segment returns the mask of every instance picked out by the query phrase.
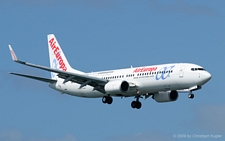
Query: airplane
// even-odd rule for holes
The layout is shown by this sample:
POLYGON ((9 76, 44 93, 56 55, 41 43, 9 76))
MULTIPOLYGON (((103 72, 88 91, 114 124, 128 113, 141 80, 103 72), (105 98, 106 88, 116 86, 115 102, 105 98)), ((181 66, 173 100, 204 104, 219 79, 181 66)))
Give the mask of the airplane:
POLYGON ((198 65, 190 63, 177 63, 165 64, 149 66, 133 67, 129 68, 86 73, 72 68, 66 58, 54 34, 50 34, 47 36, 48 40, 48 47, 49 51, 50 67, 42 66, 18 60, 18 59, 10 44, 9 47, 13 61, 20 64, 48 71, 51 73, 51 78, 46 78, 32 75, 16 73, 11 72, 10 74, 16 75, 41 81, 48 83, 49 87, 58 91, 64 94, 80 97, 89 98, 102 98, 102 102, 106 104, 112 104, 113 100, 112 96, 113 97, 133 97, 137 100, 131 101, 131 107, 134 108, 139 109, 143 106, 139 99, 142 98, 146 99, 151 96, 156 102, 170 102, 178 100, 178 93, 189 93, 187 98, 193 99, 194 97, 193 91, 201 89, 204 84, 208 82, 211 78, 211 74, 202 67, 198 65))

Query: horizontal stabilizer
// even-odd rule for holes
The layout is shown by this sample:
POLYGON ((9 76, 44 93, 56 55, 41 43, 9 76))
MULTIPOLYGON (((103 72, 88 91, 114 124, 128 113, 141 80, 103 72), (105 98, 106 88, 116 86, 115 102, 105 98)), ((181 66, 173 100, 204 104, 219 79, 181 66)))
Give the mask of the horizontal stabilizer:
POLYGON ((54 83, 58 81, 52 79, 40 77, 30 75, 15 73, 9 73, 15 75, 29 78, 41 81, 49 83, 54 83))

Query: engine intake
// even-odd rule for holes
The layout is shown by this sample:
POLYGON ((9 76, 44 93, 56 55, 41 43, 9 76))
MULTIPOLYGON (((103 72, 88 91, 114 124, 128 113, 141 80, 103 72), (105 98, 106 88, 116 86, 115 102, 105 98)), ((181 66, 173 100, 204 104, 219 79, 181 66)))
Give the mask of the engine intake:
POLYGON ((156 94, 154 94, 154 97, 155 101, 160 102, 167 102, 176 101, 178 98, 178 92, 174 90, 170 91, 172 92, 160 92, 156 94))
POLYGON ((128 91, 129 91, 130 87, 128 82, 126 81, 121 80, 117 80, 115 81, 110 81, 106 84, 104 88, 105 88, 106 93, 112 94, 116 94, 125 93, 128 91))

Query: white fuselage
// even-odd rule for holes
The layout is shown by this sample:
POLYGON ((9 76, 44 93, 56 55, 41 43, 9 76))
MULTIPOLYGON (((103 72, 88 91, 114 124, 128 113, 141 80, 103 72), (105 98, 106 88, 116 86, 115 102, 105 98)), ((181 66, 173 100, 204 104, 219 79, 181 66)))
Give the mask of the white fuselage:
POLYGON ((124 97, 134 96, 138 94, 146 94, 144 93, 153 94, 161 91, 182 90, 189 89, 195 86, 201 86, 211 79, 211 75, 200 66, 195 64, 185 63, 175 63, 173 64, 168 64, 149 66, 145 66, 141 67, 113 70, 88 73, 84 75, 92 76, 104 79, 111 81, 118 81, 123 80, 128 82, 130 86, 130 90, 125 93, 120 93, 114 94, 108 93, 104 94, 96 90, 91 86, 87 85, 81 88, 80 89, 80 84, 69 81, 64 84, 64 79, 57 78, 57 82, 53 84, 49 84, 50 87, 59 91, 63 93, 66 93, 70 95, 81 97, 93 98, 102 97, 106 95, 115 96, 126 96, 124 97))
POLYGON ((48 78, 32 75, 17 73, 9 73, 11 74, 37 80, 48 83, 50 87, 62 93, 68 94, 74 96, 90 98, 97 98, 101 97, 104 104, 112 104, 113 100, 112 96, 127 97, 135 97, 136 100, 131 102, 131 107, 133 108, 140 109, 142 105, 138 98, 144 97, 145 99, 151 96, 156 102, 167 102, 176 101, 178 98, 178 92, 189 92, 188 98, 193 99, 194 95, 192 91, 200 89, 203 85, 211 79, 211 74, 204 69, 200 66, 195 64, 187 63, 175 63, 141 67, 122 69, 104 71, 88 73, 83 72, 72 68, 66 58, 57 40, 53 34, 48 34, 48 43, 49 55, 50 67, 42 66, 19 60, 16 55, 11 46, 9 44, 9 50, 10 50, 13 61, 20 64, 32 67, 51 72, 51 78, 48 78))

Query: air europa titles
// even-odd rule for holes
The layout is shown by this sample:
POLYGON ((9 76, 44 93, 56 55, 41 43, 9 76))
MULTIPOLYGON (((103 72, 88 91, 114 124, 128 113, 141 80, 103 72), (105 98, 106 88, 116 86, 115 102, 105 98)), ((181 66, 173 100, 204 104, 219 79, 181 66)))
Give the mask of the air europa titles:
POLYGON ((144 68, 137 68, 133 71, 134 73, 143 72, 150 72, 158 70, 157 69, 157 67, 152 67, 148 68, 142 67, 144 68))
POLYGON ((64 71, 68 70, 67 69, 63 60, 61 56, 60 51, 58 46, 56 46, 56 42, 54 38, 53 37, 50 41, 49 39, 49 43, 51 48, 54 53, 55 57, 57 60, 59 64, 61 70, 62 69, 64 71))

